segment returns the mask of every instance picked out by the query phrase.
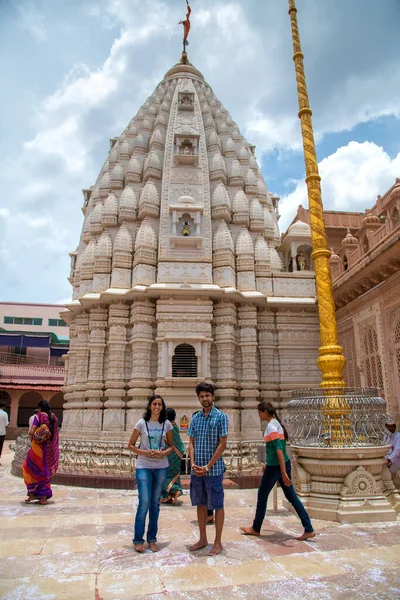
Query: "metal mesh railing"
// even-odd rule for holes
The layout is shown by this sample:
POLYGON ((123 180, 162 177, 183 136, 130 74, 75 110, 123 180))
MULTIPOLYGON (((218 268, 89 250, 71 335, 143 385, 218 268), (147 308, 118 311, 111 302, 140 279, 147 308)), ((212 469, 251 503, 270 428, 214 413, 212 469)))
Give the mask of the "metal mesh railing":
MULTIPOLYGON (((86 475, 103 475, 113 477, 133 476, 135 470, 135 455, 127 447, 127 442, 117 441, 100 441, 94 440, 60 439, 60 456, 59 473, 86 475)), ((265 462, 265 443, 261 440, 253 440, 251 441, 228 442, 224 457, 227 469, 226 476, 253 475, 260 474, 265 462)), ((19 437, 12 446, 15 453, 14 460, 21 465, 30 447, 30 437, 25 434, 19 437)), ((182 461, 182 474, 189 474, 191 469, 188 450, 188 442, 185 442, 185 455, 182 461)))
POLYGON ((289 416, 285 420, 285 424, 288 430, 291 443, 295 445, 312 447, 317 446, 347 447, 358 446, 362 447, 383 445, 387 444, 388 434, 385 424, 390 416, 385 413, 386 406, 385 402, 378 394, 377 389, 347 388, 342 390, 336 389, 303 389, 292 392, 293 399, 289 402, 288 407, 289 416))
MULTIPOLYGON (((27 355, 22 355, 5 352, 0 352, 0 363, 5 364, 33 366, 54 367, 65 367, 64 359, 61 357, 52 357, 46 358, 27 355)), ((67 353, 69 349, 65 349, 65 353, 67 353)))

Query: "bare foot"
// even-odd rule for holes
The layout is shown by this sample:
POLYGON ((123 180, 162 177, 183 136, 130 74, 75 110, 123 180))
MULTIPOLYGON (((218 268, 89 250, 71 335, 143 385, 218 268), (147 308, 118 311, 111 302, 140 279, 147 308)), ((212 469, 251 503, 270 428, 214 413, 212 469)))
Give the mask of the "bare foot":
POLYGON ((198 551, 199 550, 206 547, 208 545, 208 541, 206 540, 199 540, 199 541, 188 548, 190 552, 198 551))
POLYGON ((29 503, 35 500, 37 500, 37 497, 34 495, 27 495, 29 496, 25 499, 25 503, 29 503))
POLYGON ((171 503, 172 501, 172 499, 170 498, 161 498, 160 501, 160 503, 171 503))
POLYGON ((223 547, 221 543, 214 543, 213 547, 212 547, 208 553, 209 556, 214 556, 218 555, 223 551, 223 547))
POLYGON ((171 501, 172 504, 176 504, 176 503, 178 499, 182 494, 182 493, 178 491, 174 493, 171 501))
POLYGON ((256 532, 252 527, 240 527, 241 532, 245 535, 256 536, 256 537, 260 536, 260 532, 256 532))
POLYGON ((134 544, 134 548, 136 552, 140 553, 144 553, 144 548, 143 544, 139 543, 141 544, 134 544))
POLYGON ((45 497, 41 497, 39 501, 39 504, 42 505, 46 505, 47 503, 47 498, 45 497))
POLYGON ((208 517, 207 518, 206 524, 213 524, 214 522, 214 517, 212 516, 208 517))
POLYGON ((304 532, 301 536, 294 538, 299 541, 304 541, 308 539, 314 538, 316 535, 315 531, 311 531, 313 532, 304 532))
POLYGON ((160 549, 156 542, 151 542, 147 545, 149 545, 149 549, 154 553, 158 552, 160 549))

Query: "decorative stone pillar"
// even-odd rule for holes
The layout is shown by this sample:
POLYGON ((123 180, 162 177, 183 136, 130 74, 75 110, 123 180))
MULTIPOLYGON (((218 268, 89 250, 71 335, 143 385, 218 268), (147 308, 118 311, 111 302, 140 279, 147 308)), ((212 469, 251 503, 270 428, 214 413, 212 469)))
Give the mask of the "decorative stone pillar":
POLYGON ((242 428, 241 426, 242 439, 257 439, 260 427, 257 416, 256 409, 260 394, 259 389, 258 364, 257 318, 257 307, 249 305, 239 306, 238 310, 240 334, 240 345, 242 360, 242 380, 241 384, 242 412, 242 428))
POLYGON ((125 389, 125 351, 127 343, 127 333, 126 328, 129 322, 129 307, 125 304, 121 302, 117 304, 111 304, 109 308, 109 328, 108 351, 108 369, 105 395, 107 399, 104 404, 105 408, 103 418, 103 437, 113 438, 114 436, 121 437, 125 429, 125 398, 126 394, 125 389))
POLYGON ((280 382, 280 362, 278 337, 275 319, 275 313, 269 309, 258 311, 259 350, 260 354, 260 382, 261 398, 273 402, 279 409, 279 403, 277 406, 278 397, 277 399, 280 382))
POLYGON ((61 432, 61 437, 63 437, 63 433, 69 430, 70 424, 71 409, 74 409, 74 402, 73 385, 75 381, 76 371, 76 341, 77 343, 76 330, 77 328, 76 319, 69 324, 69 332, 70 342, 68 354, 65 361, 64 391, 63 420, 63 424, 61 432))
POLYGON ((231 302, 220 302, 214 305, 215 341, 217 352, 217 375, 216 382, 218 400, 217 404, 220 409, 227 414, 229 421, 229 439, 240 439, 240 415, 235 367, 236 334, 237 318, 237 313, 236 306, 231 302))
POLYGON ((153 383, 150 370, 152 345, 154 341, 153 336, 153 329, 155 322, 155 306, 151 301, 145 300, 137 300, 132 304, 131 309, 130 323, 133 327, 131 340, 132 348, 132 366, 131 379, 129 383, 128 397, 132 398, 128 402, 127 421, 126 428, 127 432, 131 432, 135 424, 142 416, 148 397, 151 396, 153 383))
POLYGON ((96 306, 90 309, 89 324, 90 333, 89 334, 89 370, 85 396, 86 396, 84 418, 83 420, 85 429, 93 433, 94 437, 98 438, 102 428, 102 418, 104 377, 103 373, 104 355, 106 344, 106 335, 108 312, 107 308, 96 306))
POLYGON ((70 410, 67 429, 62 429, 64 436, 81 438, 87 435, 84 431, 84 411, 85 397, 88 373, 89 353, 88 341, 89 323, 89 315, 86 311, 77 315, 75 320, 76 324, 76 330, 75 353, 76 361, 75 376, 71 385, 71 391, 68 406, 70 410))

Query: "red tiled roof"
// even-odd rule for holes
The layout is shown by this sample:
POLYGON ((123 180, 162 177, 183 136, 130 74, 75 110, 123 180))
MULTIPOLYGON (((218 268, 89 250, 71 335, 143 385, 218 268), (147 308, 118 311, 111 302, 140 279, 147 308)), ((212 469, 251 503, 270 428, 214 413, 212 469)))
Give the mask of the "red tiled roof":
POLYGON ((0 381, 0 389, 3 388, 11 389, 28 390, 34 391, 38 390, 45 391, 62 391, 62 385, 60 384, 59 386, 53 385, 45 386, 47 385, 39 385, 29 384, 25 385, 23 384, 1 383, 0 381))

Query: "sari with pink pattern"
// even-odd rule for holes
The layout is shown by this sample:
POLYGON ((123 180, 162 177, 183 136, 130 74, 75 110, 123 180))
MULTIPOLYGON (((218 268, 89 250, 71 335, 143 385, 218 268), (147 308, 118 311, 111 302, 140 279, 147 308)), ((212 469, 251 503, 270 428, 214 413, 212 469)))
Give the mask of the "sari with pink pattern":
MULTIPOLYGON (((44 442, 39 444, 32 440, 30 449, 22 465, 22 470, 25 484, 27 485, 28 496, 35 496, 39 499, 44 497, 48 499, 52 497, 51 483, 51 479, 57 472, 59 460, 59 448, 58 419, 52 412, 53 419, 52 424, 52 436, 44 442)), ((44 412, 40 412, 36 414, 32 425, 37 427, 45 423, 50 429, 49 416, 44 412)))

